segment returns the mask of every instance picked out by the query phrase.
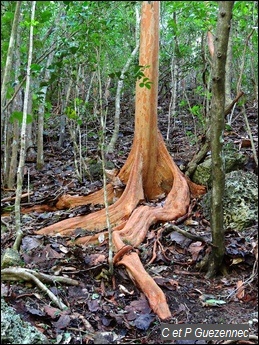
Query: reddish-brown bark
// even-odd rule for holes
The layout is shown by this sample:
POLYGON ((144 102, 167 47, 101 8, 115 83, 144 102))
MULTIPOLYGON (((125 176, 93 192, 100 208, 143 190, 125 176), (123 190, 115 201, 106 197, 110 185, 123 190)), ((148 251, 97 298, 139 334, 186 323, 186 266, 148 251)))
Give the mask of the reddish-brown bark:
MULTIPOLYGON (((115 265, 124 265, 135 284, 145 293, 154 312, 163 320, 170 318, 171 314, 164 294, 144 268, 135 249, 145 239, 147 232, 152 224, 174 220, 186 214, 190 203, 191 195, 197 196, 206 192, 204 187, 196 185, 186 178, 173 161, 167 150, 157 125, 158 56, 159 42, 159 1, 148 2, 144 1, 142 7, 140 54, 139 64, 143 66, 151 66, 145 70, 145 75, 152 83, 151 89, 139 87, 139 80, 136 86, 136 104, 134 140, 131 151, 125 164, 119 172, 118 178, 127 186, 117 201, 109 207, 110 222, 113 228, 112 234, 115 254, 114 259, 115 265), (152 200, 166 196, 163 206, 152 206, 145 205, 145 201, 152 200), (139 205, 141 200, 143 205, 139 205)), ((107 227, 105 209, 88 215, 68 219, 42 229, 36 233, 47 235, 59 234, 63 236, 72 236, 78 227, 89 230, 95 230, 97 234, 76 239, 72 244, 85 244, 98 241, 101 231, 107 227)), ((90 203, 103 203, 103 190, 84 197, 64 197, 56 204, 56 208, 67 207, 90 203)), ((113 196, 113 186, 109 183, 108 188, 109 201, 113 196)), ((103 232, 105 239, 108 235, 107 231, 103 232)))

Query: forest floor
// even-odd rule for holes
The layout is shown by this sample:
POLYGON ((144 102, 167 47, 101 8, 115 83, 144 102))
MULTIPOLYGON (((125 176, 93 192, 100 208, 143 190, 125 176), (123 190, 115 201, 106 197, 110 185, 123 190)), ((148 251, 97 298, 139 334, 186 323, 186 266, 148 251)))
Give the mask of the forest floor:
MULTIPOLYGON (((66 238, 37 236, 34 231, 63 219, 92 212, 102 207, 89 205, 69 210, 43 213, 33 212, 22 215, 22 226, 24 233, 21 249, 22 267, 43 273, 71 278, 81 282, 78 286, 56 283, 46 285, 69 308, 64 312, 51 302, 48 296, 32 283, 2 281, 1 292, 8 304, 14 307, 24 320, 30 322, 46 335, 51 342, 57 344, 103 344, 107 343, 134 344, 157 344, 164 343, 161 339, 161 322, 151 310, 144 295, 134 285, 122 267, 115 267, 113 280, 107 273, 108 244, 105 242, 95 246, 66 246, 66 238)), ((257 335, 258 313, 257 272, 253 276, 253 269, 255 261, 254 245, 257 240, 258 222, 241 233, 232 228, 226 232, 225 272, 213 279, 205 279, 205 272, 200 271, 196 265, 204 256, 209 246, 199 241, 191 240, 159 223, 150 229, 145 241, 139 247, 139 255, 144 266, 166 295, 172 315, 171 324, 250 324, 250 335, 257 335)), ((49 202, 62 194, 85 195, 102 187, 102 176, 95 175, 91 182, 87 177, 80 183, 75 173, 73 147, 67 134, 64 148, 59 148, 57 144, 59 127, 52 124, 45 137, 45 165, 41 171, 36 171, 35 162, 26 162, 24 193, 31 192, 30 198, 22 198, 22 207, 49 202)), ((196 119, 185 113, 174 121, 171 126, 170 140, 166 143, 169 151, 178 166, 185 166, 191 160, 201 141, 199 126, 196 119)), ((133 124, 134 110, 128 108, 126 104, 122 104, 120 135, 114 153, 107 158, 118 168, 123 166, 131 147, 134 130, 133 124)), ((225 132, 225 144, 233 145, 248 157, 243 169, 257 174, 250 144, 245 144, 244 138, 248 138, 243 115, 236 108, 231 130, 225 132)), ((210 240, 210 225, 204 214, 199 199, 192 210, 191 218, 177 226, 194 234, 203 236, 210 240)), ((13 245, 15 239, 14 212, 1 216, 3 224, 9 229, 1 234, 1 251, 13 245)), ((86 154, 88 160, 99 160, 98 143, 98 136, 95 122, 88 124, 88 140, 86 154)), ((247 107, 247 113, 257 149, 257 108, 251 105, 247 107)), ((168 104, 164 102, 159 108, 159 129, 166 138, 168 104)), ((15 197, 15 191, 2 190, 2 209, 12 205, 14 201, 5 199, 15 197)), ((198 340, 194 341, 172 340, 167 343, 179 343, 215 344, 221 341, 212 341, 198 340)), ((112 134, 112 110, 108 123, 108 135, 112 134)), ((258 343, 251 339, 249 343, 258 343)))

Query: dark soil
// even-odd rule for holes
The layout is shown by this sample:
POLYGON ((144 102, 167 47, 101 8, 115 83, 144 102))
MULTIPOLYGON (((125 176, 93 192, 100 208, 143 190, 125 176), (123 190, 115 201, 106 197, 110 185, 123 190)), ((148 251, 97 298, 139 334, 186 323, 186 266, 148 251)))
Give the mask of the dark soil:
MULTIPOLYGON (((105 241, 99 245, 83 247, 74 246, 68 247, 65 238, 55 237, 46 237, 35 235, 34 231, 52 223, 71 217, 92 212, 101 207, 90 205, 69 210, 41 213, 33 212, 22 215, 22 225, 24 236, 20 252, 23 267, 47 274, 69 277, 81 283, 77 286, 55 283, 47 284, 48 288, 67 305, 68 310, 62 311, 52 303, 47 295, 32 283, 2 281, 2 294, 8 304, 14 307, 24 320, 31 322, 54 343, 67 344, 99 344, 112 343, 129 344, 162 343, 160 330, 161 322, 151 310, 145 297, 132 282, 123 267, 115 267, 114 277, 108 275, 108 245, 105 241)), ((226 234, 225 270, 215 278, 210 280, 205 278, 205 272, 200 271, 197 265, 211 248, 208 243, 189 239, 169 228, 164 223, 151 227, 145 242, 138 249, 142 263, 166 295, 172 314, 171 324, 250 324, 250 335, 257 335, 258 313, 257 273, 253 275, 255 260, 254 244, 257 240, 257 224, 240 233, 233 229, 228 230, 226 234), (238 289, 243 281, 243 287, 238 289), (217 301, 207 302, 212 299, 217 301)), ((73 149, 68 133, 63 148, 58 147, 58 113, 52 118, 45 136, 45 166, 41 171, 37 171, 35 162, 26 162, 24 193, 28 191, 28 180, 31 196, 22 200, 22 207, 49 203, 64 193, 85 195, 102 187, 102 173, 95 172, 91 179, 87 176, 80 182, 75 172, 73 149)), ((196 118, 194 119, 184 110, 179 110, 179 114, 171 126, 170 139, 167 143, 168 149, 176 163, 183 169, 192 158, 202 141, 202 129, 196 118)), ((129 103, 122 104, 120 135, 115 152, 106 158, 118 168, 122 167, 130 151, 134 129, 133 124, 134 110, 128 107, 129 103)), ((231 130, 225 131, 225 143, 233 145, 248 158, 243 170, 257 173, 251 146, 243 146, 243 139, 248 137, 243 116, 237 106, 231 130)), ((187 221, 179 222, 179 227, 210 241, 210 223, 205 217, 199 200, 194 200, 192 214, 187 221)), ((2 202, 2 226, 7 228, 1 235, 1 251, 12 246, 15 239, 14 216, 13 212, 6 214, 7 206, 13 206, 14 200, 2 202)), ((92 121, 87 128, 88 141, 85 153, 87 163, 100 161, 100 153, 98 149, 98 121, 92 121)), ((159 126, 166 139, 167 125, 168 102, 164 100, 159 106, 159 126)), ((247 113, 257 149, 257 108, 252 105, 247 105, 247 113)), ((113 113, 112 106, 109 113, 107 139, 112 135, 113 113)), ((15 192, 2 190, 2 199, 15 196, 15 192)), ((168 343, 195 343, 195 341, 179 341, 175 340, 168 343)), ((197 340, 196 343, 218 343, 219 341, 209 341, 197 340)), ((82 127, 82 135, 86 133, 82 127)), ((251 339, 250 343, 257 342, 251 339)))

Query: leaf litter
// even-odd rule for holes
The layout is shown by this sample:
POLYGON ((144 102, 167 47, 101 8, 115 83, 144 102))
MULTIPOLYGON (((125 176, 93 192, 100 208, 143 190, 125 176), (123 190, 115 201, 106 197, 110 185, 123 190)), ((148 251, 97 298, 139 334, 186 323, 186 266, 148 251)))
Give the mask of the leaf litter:
MULTIPOLYGON (((55 281, 47 283, 50 291, 64 303, 67 308, 63 310, 51 304, 49 297, 29 281, 1 282, 1 295, 24 319, 29 321, 56 344, 154 343, 162 343, 160 335, 160 322, 152 312, 145 297, 132 282, 122 267, 116 268, 113 279, 108 275, 108 245, 106 240, 95 246, 81 247, 66 246, 66 238, 35 236, 32 231, 69 217, 93 212, 102 206, 87 205, 70 210, 60 210, 46 213, 32 212, 22 216, 23 229, 25 233, 20 252, 24 267, 44 274, 67 278, 77 281, 79 285, 71 285, 55 281)), ((241 233, 231 229, 226 232, 226 252, 224 260, 228 274, 207 281, 204 272, 199 271, 195 266, 210 250, 210 226, 198 203, 193 208, 189 217, 177 226, 194 236, 200 236, 203 240, 194 240, 172 229, 168 230, 162 223, 152 226, 145 241, 138 248, 140 257, 145 267, 165 293, 172 313, 172 323, 182 324, 201 323, 249 323, 252 334, 257 334, 258 317, 257 310, 258 297, 257 288, 257 272, 254 272, 255 266, 257 235, 257 225, 249 228, 241 233)), ((73 157, 72 148, 68 145, 65 149, 61 149, 53 142, 49 141, 45 146, 45 166, 41 171, 37 171, 34 162, 27 163, 26 177, 30 173, 31 193, 23 198, 22 202, 24 207, 54 202, 61 194, 84 195, 97 190, 102 186, 102 174, 93 181, 85 178, 79 183, 73 168, 73 157)), ((178 121, 173 134, 177 141, 168 142, 169 149, 178 165, 185 165, 192 158, 195 151, 183 129, 183 121, 178 121)), ((117 153, 110 154, 109 158, 118 169, 123 165, 130 149, 133 135, 129 122, 122 120, 117 153)), ((249 145, 245 145, 243 127, 237 120, 235 135, 225 137, 235 143, 250 158, 245 168, 253 172, 254 166, 251 162, 251 150, 249 145)), ((8 227, 8 231, 2 232, 1 243, 2 251, 12 245, 15 238, 14 217, 10 212, 2 218, 2 222, 8 227)), ((11 191, 4 192, 2 203, 3 209, 12 207, 15 193, 11 191)), ((97 138, 89 141, 88 159, 96 159, 97 138)), ((116 169, 107 172, 116 187, 121 188, 121 181, 116 179, 116 169)), ((160 124, 162 133, 166 135, 166 119, 161 115, 160 124)), ((163 203, 163 195, 152 203, 163 203)))

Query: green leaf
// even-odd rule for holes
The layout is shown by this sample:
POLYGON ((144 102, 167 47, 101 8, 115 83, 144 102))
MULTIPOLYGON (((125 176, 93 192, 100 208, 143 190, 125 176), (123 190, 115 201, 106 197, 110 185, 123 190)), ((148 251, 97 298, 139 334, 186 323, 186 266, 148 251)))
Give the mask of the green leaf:
POLYGON ((42 23, 48 21, 52 16, 52 12, 48 10, 45 11, 40 14, 40 19, 42 23))
POLYGON ((31 71, 41 71, 41 67, 42 68, 40 65, 36 64, 31 64, 31 71))
POLYGON ((208 299, 207 301, 206 299, 204 303, 203 301, 203 306, 210 307, 217 307, 221 305, 226 304, 226 302, 222 300, 208 299))
POLYGON ((23 113, 24 112, 18 111, 14 111, 10 116, 10 122, 12 123, 15 121, 13 120, 18 120, 19 123, 22 123, 23 113))
POLYGON ((80 125, 84 122, 82 120, 78 118, 77 120, 77 124, 80 125))
POLYGON ((41 88, 49 86, 49 83, 47 82, 41 82, 39 86, 41 88))
POLYGON ((6 98, 9 99, 12 97, 14 91, 13 87, 9 86, 7 89, 7 91, 6 98))
POLYGON ((70 47, 69 49, 73 55, 74 54, 77 52, 78 48, 79 47, 70 47))
MULTIPOLYGON (((18 120, 19 124, 21 124, 23 119, 23 112, 18 111, 14 111, 10 116, 10 122, 12 123, 16 120, 18 120)), ((31 114, 27 114, 26 123, 29 124, 33 122, 33 116, 31 114)))

